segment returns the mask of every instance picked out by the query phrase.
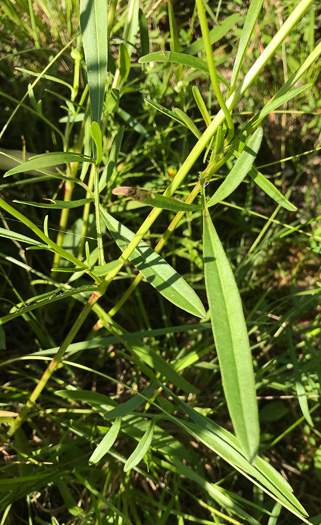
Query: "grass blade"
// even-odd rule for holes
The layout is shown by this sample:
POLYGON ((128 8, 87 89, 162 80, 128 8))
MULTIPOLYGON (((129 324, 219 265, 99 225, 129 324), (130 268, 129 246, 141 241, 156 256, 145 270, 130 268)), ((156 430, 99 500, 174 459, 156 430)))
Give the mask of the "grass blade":
POLYGON ((99 124, 102 112, 107 71, 107 60, 108 56, 107 47, 107 4, 106 0, 80 0, 80 23, 82 35, 84 51, 87 69, 88 81, 90 98, 92 115, 92 120, 99 124))
POLYGON ((263 135, 263 131, 262 128, 258 128, 253 134, 247 142, 243 151, 232 169, 218 189, 210 199, 207 204, 207 208, 213 206, 227 197, 238 187, 249 171, 255 159, 260 147, 263 135))
POLYGON ((88 199, 81 199, 74 201, 65 201, 55 200, 52 204, 46 203, 39 203, 30 201, 26 201, 14 200, 13 202, 35 207, 53 209, 71 209, 83 206, 84 205, 92 202, 94 201, 90 198, 86 198, 88 199))
POLYGON ((204 233, 203 237, 204 249, 205 282, 211 315, 213 333, 221 371, 224 390, 229 411, 237 437, 246 456, 250 461, 254 461, 259 445, 259 427, 254 375, 251 358, 251 353, 241 300, 231 267, 225 253, 210 217, 209 211, 204 209, 204 233))
POLYGON ((143 458, 147 452, 149 448, 152 441, 154 429, 154 420, 152 420, 147 430, 134 451, 128 459, 124 467, 124 471, 126 472, 135 467, 143 458))

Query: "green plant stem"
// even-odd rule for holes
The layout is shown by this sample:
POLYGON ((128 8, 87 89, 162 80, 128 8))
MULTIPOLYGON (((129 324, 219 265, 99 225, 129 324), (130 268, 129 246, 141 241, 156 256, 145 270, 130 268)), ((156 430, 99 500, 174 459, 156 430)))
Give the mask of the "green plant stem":
POLYGON ((97 292, 94 292, 89 299, 79 315, 55 356, 51 361, 39 382, 30 396, 24 408, 20 414, 12 424, 8 432, 8 436, 12 436, 25 420, 30 410, 36 401, 52 375, 58 368, 63 358, 65 352, 75 337, 95 304, 100 298, 101 294, 97 292))
POLYGON ((96 165, 94 168, 94 198, 95 204, 96 224, 97 240, 98 250, 99 264, 101 265, 105 264, 104 253, 102 234, 101 222, 100 205, 99 182, 99 167, 96 165))
POLYGON ((213 89, 218 102, 224 114, 228 128, 226 140, 228 144, 234 135, 234 126, 232 118, 223 98, 219 85, 215 68, 213 56, 213 52, 210 40, 207 21, 204 7, 203 0, 196 0, 196 4, 198 12, 201 28, 204 44, 209 71, 213 89))

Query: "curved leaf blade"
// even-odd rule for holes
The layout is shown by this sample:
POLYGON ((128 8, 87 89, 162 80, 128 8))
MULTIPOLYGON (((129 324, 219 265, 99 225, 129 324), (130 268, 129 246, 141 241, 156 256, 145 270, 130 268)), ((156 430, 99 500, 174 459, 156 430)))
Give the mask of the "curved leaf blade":
MULTIPOLYGON (((215 26, 209 33, 210 41, 211 45, 212 45, 221 39, 237 22, 239 18, 239 14, 233 14, 226 18, 222 23, 215 26)), ((204 43, 203 36, 189 46, 183 49, 182 53, 192 55, 196 54, 204 49, 204 43)))
POLYGON ((259 427, 254 374, 252 365, 251 354, 241 300, 231 267, 225 253, 210 217, 210 213, 205 208, 204 213, 204 231, 203 235, 204 251, 205 283, 212 320, 212 328, 222 376, 223 386, 229 411, 237 437, 244 452, 249 461, 254 461, 259 445, 259 427))
POLYGON ((89 459, 89 464, 94 464, 100 461, 100 460, 109 450, 112 447, 116 440, 120 431, 121 425, 121 419, 119 416, 114 422, 107 433, 91 455, 89 459))
MULTIPOLYGON (((140 241, 139 245, 133 252, 129 258, 152 286, 168 300, 180 308, 198 317, 205 317, 206 313, 204 307, 196 293, 186 281, 158 254, 147 245, 144 241, 140 241)), ((135 234, 110 215, 101 206, 101 214, 106 225, 122 252, 126 247, 133 238, 135 234)))
POLYGON ((253 0, 250 5, 248 10, 243 28, 241 35, 237 52, 235 60, 231 82, 231 89, 233 89, 236 83, 243 59, 247 49, 254 27, 263 3, 263 0, 253 0))
POLYGON ((50 203, 41 203, 29 201, 25 201, 15 200, 13 202, 35 207, 51 209, 72 209, 74 208, 83 206, 88 203, 93 202, 93 199, 89 198, 84 198, 86 199, 81 199, 74 201, 65 201, 55 200, 52 204, 50 203))
POLYGON ((94 162, 93 158, 88 156, 76 153, 60 152, 47 153, 31 157, 27 162, 24 162, 6 172, 5 177, 13 175, 18 173, 25 172, 33 170, 38 170, 49 167, 56 166, 67 163, 74 162, 94 162))
POLYGON ((147 452, 151 444, 153 436, 155 422, 152 420, 147 430, 134 451, 130 456, 126 462, 124 467, 124 471, 126 472, 135 467, 143 458, 147 452))
POLYGON ((293 204, 284 196, 282 194, 275 186, 275 185, 253 166, 252 166, 249 172, 249 175, 252 179, 269 197, 273 199, 276 203, 289 211, 296 211, 297 207, 293 204))
POLYGON ((263 134, 263 128, 258 128, 249 139, 231 171, 215 193, 206 204, 206 207, 210 207, 220 202, 230 195, 239 185, 248 173, 255 159, 261 145, 263 134))
POLYGON ((92 116, 92 120, 99 124, 102 112, 107 71, 108 54, 107 49, 107 4, 106 0, 80 0, 80 22, 87 72, 92 116))
MULTIPOLYGON (((199 70, 207 74, 209 74, 208 66, 206 62, 196 57, 192 56, 188 54, 180 53, 172 51, 157 51, 144 56, 139 59, 139 63, 158 62, 169 62, 174 63, 199 70)), ((223 75, 217 71, 216 73, 219 81, 228 87, 229 85, 223 75)))

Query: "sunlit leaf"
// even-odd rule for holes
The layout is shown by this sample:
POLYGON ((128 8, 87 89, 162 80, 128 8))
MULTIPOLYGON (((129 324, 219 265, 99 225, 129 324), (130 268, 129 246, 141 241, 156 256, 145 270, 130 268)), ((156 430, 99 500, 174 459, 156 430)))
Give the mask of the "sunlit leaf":
POLYGON ((253 462, 259 447, 259 428, 254 375, 247 331, 239 292, 230 265, 212 222, 209 211, 204 210, 204 231, 203 235, 204 253, 205 283, 211 315, 213 332, 222 378, 224 391, 229 411, 236 434, 247 458, 253 462))

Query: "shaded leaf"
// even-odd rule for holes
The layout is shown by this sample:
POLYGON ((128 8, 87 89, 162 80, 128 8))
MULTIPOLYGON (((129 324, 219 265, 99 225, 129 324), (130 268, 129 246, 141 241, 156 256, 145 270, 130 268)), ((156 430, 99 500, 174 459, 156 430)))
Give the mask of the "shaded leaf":
POLYGON ((53 209, 70 209, 78 207, 83 206, 86 204, 93 202, 93 199, 89 198, 85 198, 87 199, 80 199, 76 201, 65 201, 55 200, 54 203, 39 203, 35 202, 27 201, 14 200, 13 202, 19 203, 35 207, 53 209))
MULTIPOLYGON (((234 14, 225 18, 223 22, 215 26, 209 33, 210 41, 211 45, 212 45, 221 39, 237 22, 239 18, 239 14, 234 14)), ((203 36, 189 46, 183 49, 182 53, 191 55, 195 55, 204 49, 204 43, 203 36)))

